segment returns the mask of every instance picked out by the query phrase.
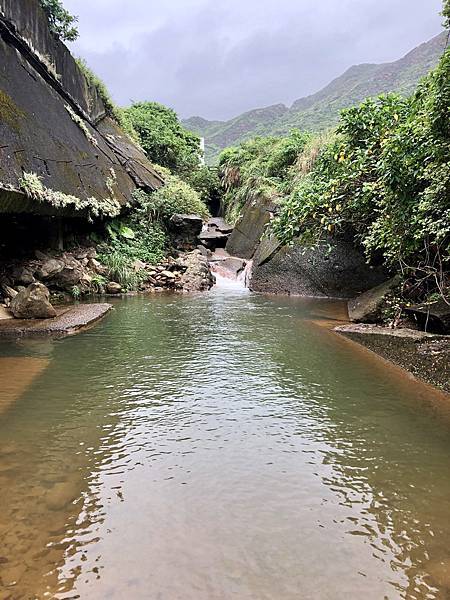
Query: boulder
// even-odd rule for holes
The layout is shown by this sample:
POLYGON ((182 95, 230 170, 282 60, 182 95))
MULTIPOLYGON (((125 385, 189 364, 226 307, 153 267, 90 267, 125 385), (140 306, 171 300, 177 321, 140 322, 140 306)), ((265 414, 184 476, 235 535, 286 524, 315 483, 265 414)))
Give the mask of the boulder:
POLYGON ((185 270, 180 279, 180 285, 184 292, 204 291, 209 289, 215 284, 215 278, 211 271, 207 260, 200 251, 196 250, 183 257, 178 261, 179 266, 185 270))
POLYGON ((234 227, 226 222, 223 218, 219 217, 215 217, 208 220, 207 225, 207 230, 215 230, 225 234, 229 234, 233 232, 234 227))
POLYGON ((351 298, 377 285, 386 280, 387 274, 383 268, 369 266, 366 262, 364 255, 356 248, 350 239, 339 239, 331 237, 328 241, 314 247, 305 247, 297 242, 292 246, 283 246, 275 239, 263 239, 255 255, 250 285, 251 290, 259 292, 319 297, 351 298))
POLYGON ((37 273, 38 278, 45 280, 50 279, 55 276, 59 273, 64 269, 64 263, 63 261, 52 258, 45 260, 41 266, 37 273))
POLYGON ((445 334, 450 334, 450 304, 442 298, 443 299, 430 303, 411 306, 404 309, 405 313, 413 317, 421 329, 432 333, 445 334))
POLYGON ((12 277, 17 284, 21 284, 27 286, 36 281, 31 271, 25 267, 16 267, 12 272, 12 277))
POLYGON ((54 278, 52 280, 59 288, 64 289, 70 289, 74 286, 80 283, 83 277, 84 273, 82 266, 80 265, 79 267, 67 266, 54 278))
POLYGON ((99 274, 104 275, 107 273, 108 269, 97 260, 94 258, 89 258, 88 267, 90 269, 95 272, 99 274))
POLYGON ((169 226, 174 238, 173 242, 176 247, 182 249, 191 248, 197 244, 197 239, 202 230, 203 224, 202 218, 200 216, 191 214, 174 214, 170 220, 169 226))
POLYGON ((229 254, 247 259, 251 259, 255 253, 267 225, 270 221, 274 206, 273 199, 262 197, 252 198, 248 200, 243 209, 241 218, 238 221, 226 245, 226 249, 229 254))
POLYGON ((10 308, 15 318, 24 319, 39 319, 52 318, 56 316, 56 312, 54 308, 50 303, 49 298, 50 296, 49 291, 42 283, 32 283, 24 290, 19 292, 11 302, 10 308))
POLYGON ((162 276, 168 279, 173 280, 176 278, 175 272, 174 274, 173 272, 166 270, 165 270, 161 272, 161 276, 162 276))
POLYGON ((12 300, 19 293, 15 289, 4 283, 1 287, 2 292, 5 298, 12 300))
POLYGON ((233 279, 238 279, 239 274, 243 271, 246 265, 246 261, 242 259, 234 257, 229 257, 217 262, 214 268, 215 272, 225 277, 233 279))
POLYGON ((84 274, 84 268, 80 261, 76 259, 71 254, 65 253, 60 260, 63 264, 63 269, 50 278, 55 285, 61 289, 70 289, 81 282, 84 274))
POLYGON ((217 230, 211 230, 202 232, 199 236, 199 241, 207 248, 213 251, 218 248, 225 248, 226 245, 230 236, 229 234, 222 233, 217 230))
POLYGON ((230 256, 227 251, 223 248, 217 248, 214 253, 211 253, 210 260, 211 261, 221 261, 225 259, 230 257, 230 256))
POLYGON ((348 324, 336 327, 334 331, 352 340, 361 344, 386 359, 408 371, 414 376, 440 388, 449 393, 450 389, 450 337, 403 328, 398 329, 372 324, 348 324))
POLYGON ((400 283, 400 279, 397 276, 369 290, 349 301, 348 306, 349 317, 352 322, 356 322, 377 323, 381 318, 381 314, 387 298, 400 283))
POLYGON ((119 283, 115 282, 110 282, 106 285, 105 289, 108 294, 115 294, 113 295, 120 294, 122 291, 122 287, 119 283))
POLYGON ((147 267, 146 263, 140 260, 135 260, 132 265, 135 272, 139 272, 143 270, 147 267))

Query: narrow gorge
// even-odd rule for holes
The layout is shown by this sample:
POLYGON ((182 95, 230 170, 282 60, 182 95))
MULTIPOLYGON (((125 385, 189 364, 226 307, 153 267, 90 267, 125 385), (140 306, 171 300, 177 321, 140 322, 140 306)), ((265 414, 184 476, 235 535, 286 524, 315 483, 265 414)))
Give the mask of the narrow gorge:
MULTIPOLYGON (((124 108, 114 104, 104 83, 69 48, 78 36, 77 19, 57 0, 0 0, 0 463, 0 598, 6 600, 157 600, 444 600, 450 597, 450 211, 450 54, 447 31, 450 21, 448 1, 444 5, 445 31, 395 63, 354 67, 319 93, 297 101, 292 108, 262 109, 229 122, 179 118, 173 110, 155 101, 134 101, 124 108), (315 126, 333 112, 329 129, 315 126), (233 147, 218 147, 227 138, 233 147)), ((132 18, 133 44, 138 44, 148 23, 138 23, 132 18)), ((102 36, 118 4, 111 3, 109 21, 95 23, 102 36)), ((128 15, 120 14, 124 33, 128 15)))

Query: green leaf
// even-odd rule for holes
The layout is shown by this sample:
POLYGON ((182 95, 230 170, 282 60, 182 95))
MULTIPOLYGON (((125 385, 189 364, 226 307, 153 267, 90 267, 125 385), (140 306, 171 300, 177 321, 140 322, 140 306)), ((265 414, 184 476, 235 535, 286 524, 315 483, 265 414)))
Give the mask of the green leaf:
POLYGON ((126 239, 132 240, 135 239, 135 233, 131 228, 124 225, 121 225, 119 231, 120 235, 126 239))

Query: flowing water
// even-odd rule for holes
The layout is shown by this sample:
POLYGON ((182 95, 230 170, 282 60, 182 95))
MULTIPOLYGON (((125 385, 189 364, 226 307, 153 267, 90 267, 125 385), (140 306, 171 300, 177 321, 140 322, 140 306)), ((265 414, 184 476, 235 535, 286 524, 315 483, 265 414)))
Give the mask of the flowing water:
POLYGON ((0 344, 1 387, 0 396, 0 599, 10 599, 237 600, 321 600, 450 599, 450 401, 322 326, 343 314, 337 302, 260 297, 232 287, 195 297, 166 295, 130 298, 116 303, 114 312, 92 330, 60 341, 26 341, 0 344), (27 361, 33 376, 24 376, 27 361))

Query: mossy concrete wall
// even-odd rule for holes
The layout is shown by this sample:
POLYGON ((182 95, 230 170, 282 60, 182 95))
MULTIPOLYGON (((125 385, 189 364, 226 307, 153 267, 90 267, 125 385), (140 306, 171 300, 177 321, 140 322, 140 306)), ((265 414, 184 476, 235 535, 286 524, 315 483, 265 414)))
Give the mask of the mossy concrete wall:
POLYGON ((95 88, 90 87, 66 46, 50 32, 47 19, 37 0, 0 0, 0 212, 28 212, 60 214, 60 210, 39 201, 30 201, 21 188, 21 179, 24 172, 37 174, 45 187, 83 200, 113 198, 123 205, 130 201, 136 186, 152 191, 161 185, 162 181, 145 156, 108 116, 104 105, 95 88))

